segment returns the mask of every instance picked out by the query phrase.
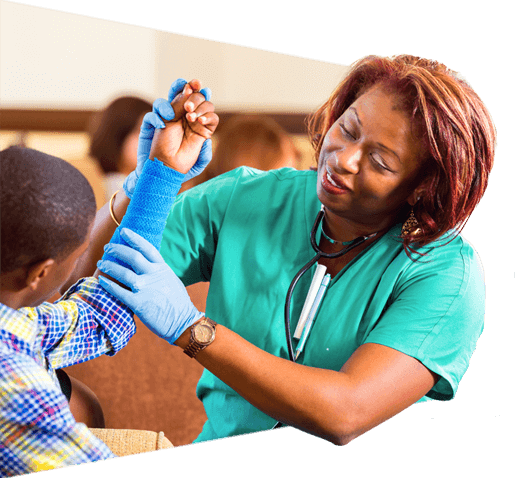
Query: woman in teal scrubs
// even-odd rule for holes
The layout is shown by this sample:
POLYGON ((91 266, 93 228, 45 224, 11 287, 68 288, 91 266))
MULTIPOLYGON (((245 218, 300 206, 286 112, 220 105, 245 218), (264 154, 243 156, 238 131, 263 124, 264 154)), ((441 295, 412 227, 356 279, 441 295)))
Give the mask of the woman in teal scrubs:
MULTIPOLYGON (((443 65, 407 55, 391 58, 368 57, 358 62, 309 124, 317 161, 317 171, 280 170, 264 172, 244 167, 220 176, 179 196, 170 214, 161 249, 162 257, 174 272, 167 272, 176 292, 182 287, 173 273, 186 285, 201 281, 211 282, 205 314, 217 324, 213 342, 206 346, 194 345, 191 329, 199 330, 198 323, 181 330, 180 323, 193 307, 183 293, 174 296, 173 308, 156 302, 154 318, 140 318, 155 331, 159 322, 182 333, 174 344, 197 352, 194 358, 206 368, 196 390, 209 417, 197 441, 273 428, 278 421, 342 445, 422 399, 450 400, 454 396, 483 328, 485 289, 479 257, 459 232, 483 195, 494 157, 495 129, 486 108, 471 88, 443 65), (315 237, 321 249, 329 253, 340 250, 344 244, 361 236, 374 236, 338 259, 320 259, 331 278, 305 346, 295 364, 288 359, 284 321, 284 303, 289 284, 299 269, 315 255, 310 243, 311 227, 322 204, 326 212, 315 237)), ((295 330, 314 272, 314 267, 299 281, 291 302, 291 334, 295 330)), ((145 245, 134 247, 145 252, 145 245)))

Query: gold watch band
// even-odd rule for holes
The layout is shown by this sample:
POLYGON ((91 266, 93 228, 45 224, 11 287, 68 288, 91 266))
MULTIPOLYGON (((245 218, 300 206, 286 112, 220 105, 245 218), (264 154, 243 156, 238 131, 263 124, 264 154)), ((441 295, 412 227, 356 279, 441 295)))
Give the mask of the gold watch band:
POLYGON ((189 356, 189 357, 194 358, 198 352, 204 348, 206 347, 204 346, 203 346, 192 340, 184 350, 184 353, 189 356))

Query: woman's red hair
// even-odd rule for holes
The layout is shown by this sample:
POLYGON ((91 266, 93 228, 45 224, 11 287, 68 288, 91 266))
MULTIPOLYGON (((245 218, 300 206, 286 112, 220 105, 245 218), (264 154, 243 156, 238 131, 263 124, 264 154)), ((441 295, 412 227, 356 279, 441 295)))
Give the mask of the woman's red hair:
MULTIPOLYGON (((425 245, 437 239, 449 231, 459 232, 483 195, 493 163, 496 133, 492 120, 482 101, 467 83, 444 65, 436 62, 408 55, 401 55, 390 58, 368 56, 353 64, 349 73, 325 103, 308 119, 308 129, 317 162, 325 135, 331 126, 355 100, 373 86, 380 85, 390 91, 400 100, 402 107, 412 118, 414 130, 426 148, 426 156, 420 183, 424 185, 424 189, 413 210, 421 231, 417 234, 410 233, 402 238, 406 251, 412 251, 411 244, 425 245)), ((401 219, 406 221, 407 215, 401 219)))

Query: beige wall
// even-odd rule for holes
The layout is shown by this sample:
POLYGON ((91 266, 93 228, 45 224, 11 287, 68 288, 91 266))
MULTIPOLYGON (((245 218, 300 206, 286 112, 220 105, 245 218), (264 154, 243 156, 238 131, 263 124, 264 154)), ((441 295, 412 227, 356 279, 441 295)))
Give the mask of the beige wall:
MULTIPOLYGON (((135 94, 152 101, 156 98, 166 96, 171 81, 179 77, 189 79, 198 78, 213 90, 213 100, 218 111, 277 112, 306 113, 315 110, 328 96, 347 71, 345 66, 163 32, 151 29, 3 1, 0 6, 0 99, 2 107, 17 108, 100 109, 117 96, 124 94, 135 94)), ((26 145, 71 160, 82 158, 87 154, 88 140, 87 135, 30 133, 25 136, 26 145)), ((298 136, 294 139, 302 155, 300 168, 308 168, 312 163, 311 148, 306 138, 298 136)), ((0 131, 0 145, 2 149, 17 141, 16 132, 0 131)))
POLYGON ((162 32, 150 29, 2 1, 0 20, 0 98, 3 107, 44 108, 99 108, 116 96, 125 93, 139 94, 151 100, 165 95, 172 80, 178 77, 189 79, 197 77, 212 89, 217 108, 223 110, 309 112, 321 104, 347 71, 343 66, 162 32))

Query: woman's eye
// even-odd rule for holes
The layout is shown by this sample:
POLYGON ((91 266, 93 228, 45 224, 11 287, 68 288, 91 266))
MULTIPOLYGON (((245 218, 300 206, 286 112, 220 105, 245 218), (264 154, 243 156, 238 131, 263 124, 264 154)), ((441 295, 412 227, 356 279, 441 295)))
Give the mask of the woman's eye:
POLYGON ((386 164, 382 157, 379 154, 375 153, 371 153, 372 160, 373 160, 375 164, 376 164, 381 168, 388 171, 392 171, 391 170, 386 164))
POLYGON ((346 136, 352 139, 356 139, 356 137, 342 124, 340 124, 340 127, 344 134, 346 136))

